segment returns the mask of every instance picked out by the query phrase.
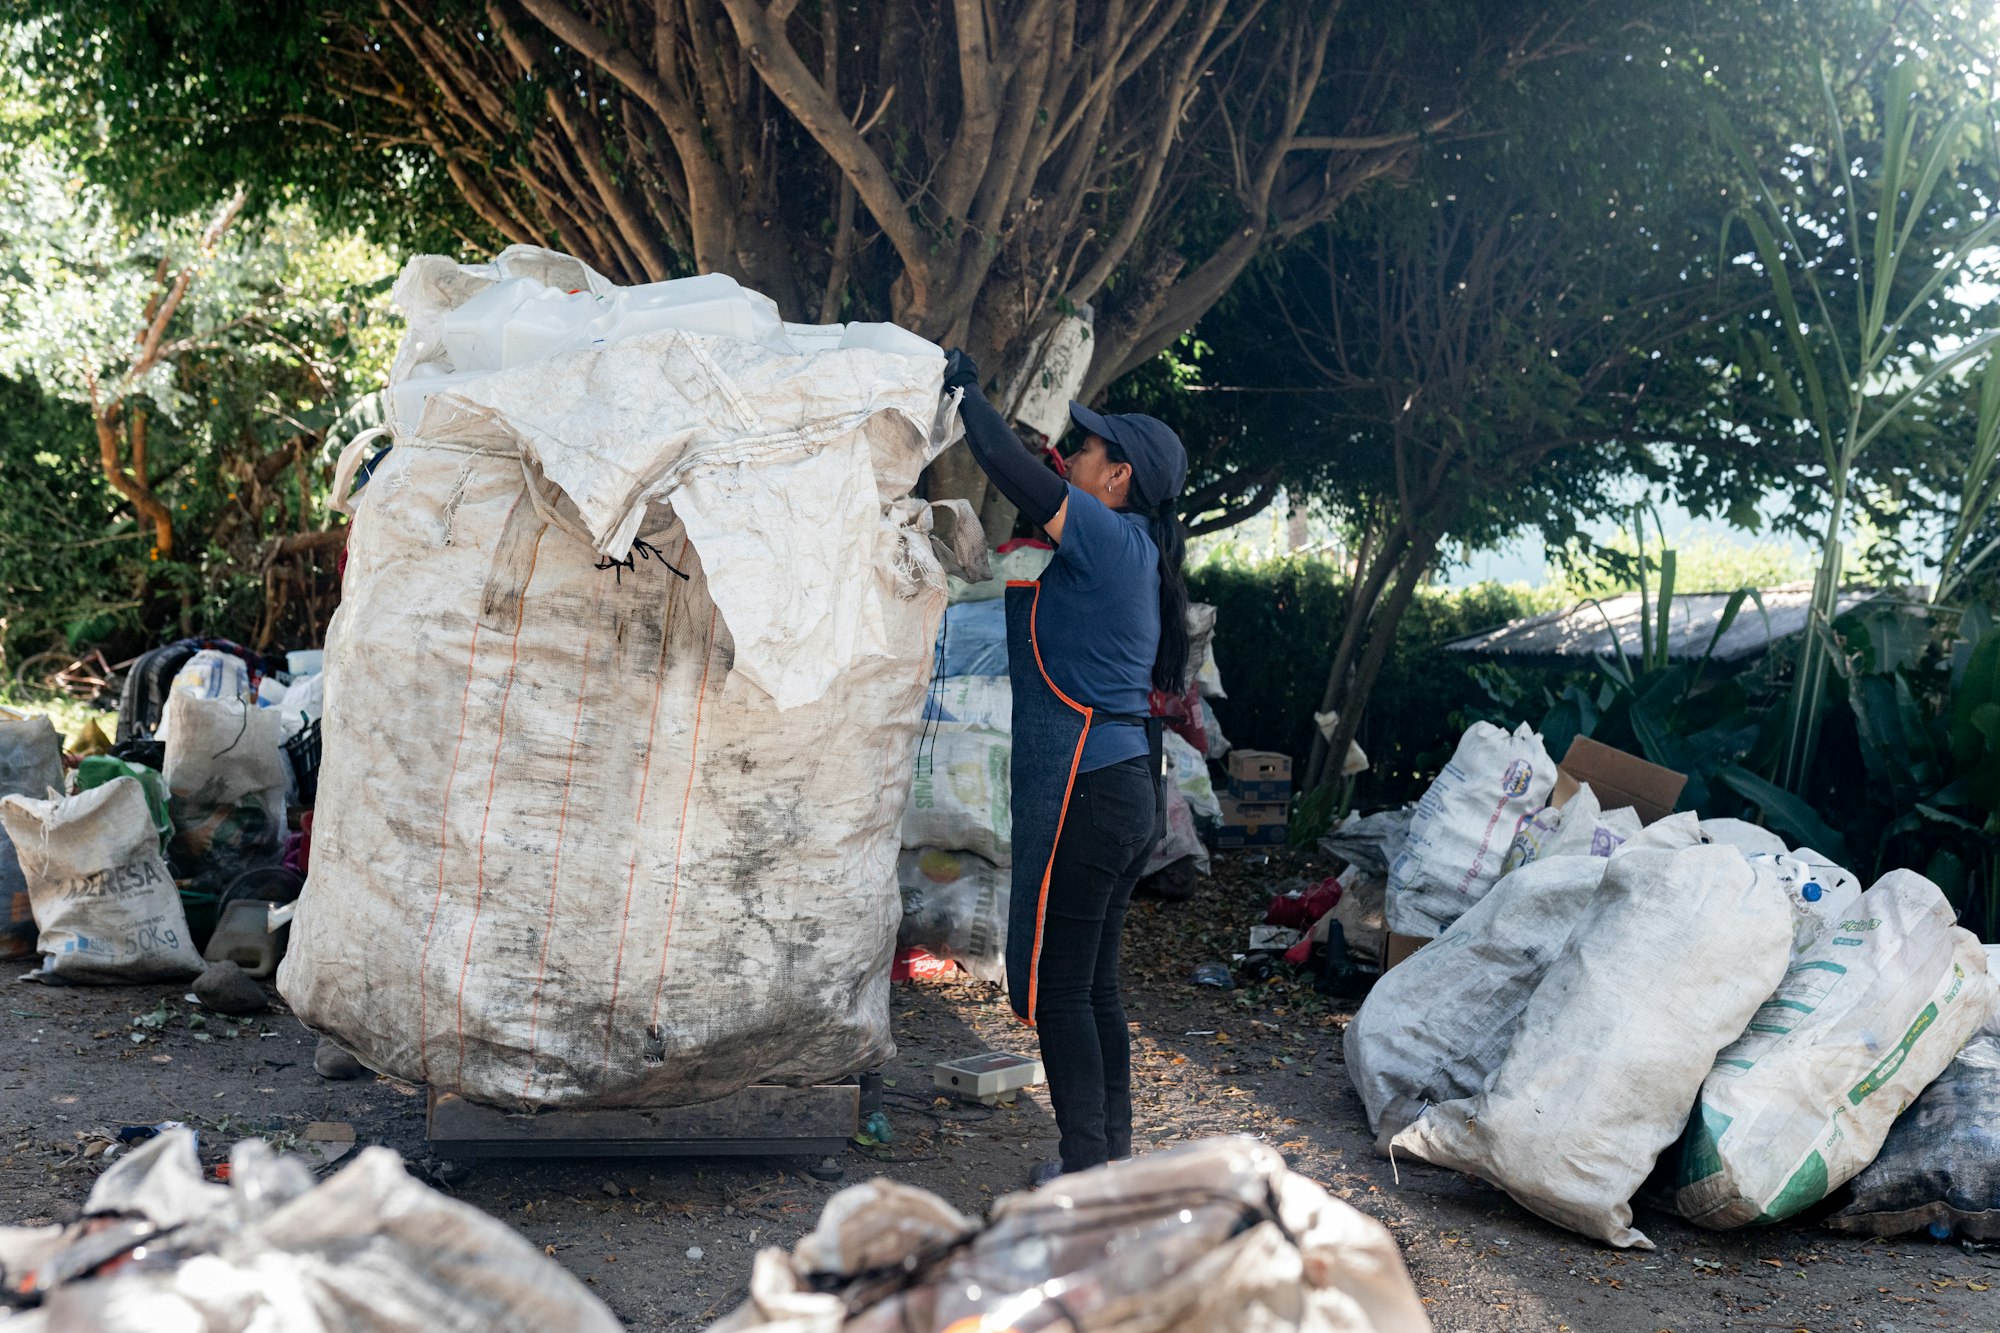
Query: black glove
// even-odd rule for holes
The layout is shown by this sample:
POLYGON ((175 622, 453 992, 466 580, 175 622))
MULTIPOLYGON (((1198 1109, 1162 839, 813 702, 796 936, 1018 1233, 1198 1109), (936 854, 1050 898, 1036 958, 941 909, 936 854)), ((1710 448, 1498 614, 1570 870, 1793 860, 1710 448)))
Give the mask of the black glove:
POLYGON ((977 389, 981 382, 979 367, 972 357, 961 349, 953 348, 947 352, 943 386, 946 391, 959 388, 977 389))

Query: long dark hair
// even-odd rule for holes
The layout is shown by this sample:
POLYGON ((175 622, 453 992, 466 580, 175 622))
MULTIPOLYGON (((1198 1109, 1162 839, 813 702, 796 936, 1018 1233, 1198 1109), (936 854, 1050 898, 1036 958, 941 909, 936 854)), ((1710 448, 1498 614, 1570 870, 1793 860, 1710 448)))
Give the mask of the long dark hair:
MULTIPOLYGON (((1167 694, 1178 694, 1188 686, 1190 673, 1200 665, 1189 662, 1190 642, 1187 627, 1188 596, 1184 578, 1186 531, 1179 518, 1174 499, 1170 498, 1149 510, 1133 502, 1137 497, 1128 497, 1128 507, 1147 517, 1149 531, 1158 551, 1160 638, 1152 675, 1154 689, 1167 694)), ((1110 440, 1105 440, 1105 452, 1112 462, 1130 463, 1123 450, 1110 440)))
POLYGON ((1190 643, 1187 625, 1188 596, 1183 569, 1187 533, 1179 518, 1174 501, 1170 498, 1147 515, 1150 533, 1158 549, 1160 637, 1153 673, 1154 688, 1165 693, 1178 694, 1187 687, 1189 674, 1200 665, 1189 662, 1190 643))

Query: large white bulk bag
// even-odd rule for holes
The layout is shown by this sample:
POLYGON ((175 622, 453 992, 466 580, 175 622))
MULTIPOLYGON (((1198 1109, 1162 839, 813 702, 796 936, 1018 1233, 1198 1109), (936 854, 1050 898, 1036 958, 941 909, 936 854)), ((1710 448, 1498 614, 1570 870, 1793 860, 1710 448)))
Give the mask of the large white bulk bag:
MULTIPOLYGON (((382 1071, 496 1104, 682 1104, 717 1098, 759 1081, 801 1084, 841 1076, 890 1056, 887 970, 901 913, 895 857, 946 584, 912 485, 955 428, 938 358, 835 348, 804 356, 758 342, 671 328, 485 375, 452 379, 401 432, 359 497, 341 605, 328 634, 324 738, 312 870, 278 982, 297 1014, 382 1071)), ((568 257, 516 250, 491 267, 413 260, 395 290, 411 324, 391 382, 448 362, 437 336, 441 315, 500 277, 532 273, 554 287, 600 289, 604 281, 568 257)))
POLYGON ((1653 1247, 1631 1224, 1630 1201, 1661 1152, 1678 1138, 1717 1052, 1734 1040, 1785 974, 1791 936, 1791 913, 1782 897, 1753 873, 1740 852, 1731 847, 1698 846, 1676 851, 1635 850, 1612 860, 1583 918, 1527 1003, 1511 1050, 1480 1092, 1430 1107, 1391 1145, 1441 1166, 1476 1173, 1546 1219, 1618 1247, 1653 1247))
POLYGON ((1677 1207, 1692 1222, 1718 1229, 1780 1220, 1820 1201, 1872 1162, 1897 1118, 1993 1013, 1996 989, 1977 938, 1955 925, 1955 912, 1936 885, 1914 872, 1896 869, 1850 904, 1848 915, 1792 965, 1781 984, 1750 1020, 1747 1032, 1721 1052, 1705 1082, 1682 1149, 1677 1207))
POLYGON ((1546 806, 1558 774, 1538 735, 1524 723, 1512 735, 1487 722, 1477 722, 1464 733, 1452 758, 1418 803, 1403 850, 1389 869, 1387 908, 1389 929, 1397 934, 1434 937, 1472 906, 1497 881, 1521 820, 1546 806))

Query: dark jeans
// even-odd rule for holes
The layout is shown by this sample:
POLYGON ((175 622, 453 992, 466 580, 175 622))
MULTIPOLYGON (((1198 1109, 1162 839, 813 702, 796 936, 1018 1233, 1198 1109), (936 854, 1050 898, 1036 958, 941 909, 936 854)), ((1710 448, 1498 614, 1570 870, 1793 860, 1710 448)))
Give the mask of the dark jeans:
POLYGON ((1160 835, 1158 790, 1147 759, 1137 758, 1078 775, 1054 857, 1042 936, 1036 1020, 1050 1095, 1061 1138, 1063 1170, 1078 1171, 1131 1155, 1130 1043, 1118 982, 1120 936, 1132 888, 1160 835))

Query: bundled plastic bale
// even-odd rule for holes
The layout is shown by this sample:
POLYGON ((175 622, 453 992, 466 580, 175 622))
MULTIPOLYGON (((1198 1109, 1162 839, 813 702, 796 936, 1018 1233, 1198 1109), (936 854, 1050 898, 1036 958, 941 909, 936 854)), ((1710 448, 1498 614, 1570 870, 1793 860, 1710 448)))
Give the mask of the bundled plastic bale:
POLYGON ((938 958, 956 962, 970 974, 995 984, 1004 980, 1010 873, 969 852, 919 849, 905 851, 898 857, 897 876, 904 910, 897 938, 898 948, 920 948, 938 958))
POLYGON ((169 809, 175 826, 176 857, 193 869, 196 883, 218 892, 247 869, 278 863, 286 830, 285 797, 290 775, 281 747, 286 735, 280 713, 237 698, 210 698, 176 688, 167 701, 162 728, 167 736, 163 775, 170 793, 169 809))
POLYGON ((164 862, 144 790, 135 778, 120 777, 75 796, 36 800, 16 795, 0 799, 0 825, 19 851, 44 958, 40 976, 64 982, 117 984, 189 978, 200 972, 203 962, 192 944, 180 896, 164 862))
POLYGON ((924 715, 926 722, 956 723, 1011 732, 1011 682, 1008 676, 980 676, 942 677, 933 682, 924 715))
MULTIPOLYGON (((483 375, 447 379, 412 418, 397 417, 395 443, 357 498, 341 605, 327 635, 324 736, 311 869, 278 983, 299 1016, 379 1070, 498 1105, 669 1105, 714 1100, 757 1082, 805 1084, 843 1076, 890 1056, 888 969, 902 912, 895 865, 946 586, 915 481, 957 428, 939 358, 831 345, 808 356, 764 340, 667 328, 483 375)), ((489 266, 414 259, 395 288, 411 326, 391 375, 391 393, 421 373, 454 374, 441 339, 442 316, 501 277, 530 276, 560 290, 618 291, 572 258, 518 246, 489 266)), ((342 480, 380 445, 364 436, 343 453, 342 480)))
POLYGON ((111 1166, 92 1188, 83 1222, 43 1229, 0 1229, 0 1268, 10 1290, 30 1290, 44 1269, 71 1273, 48 1288, 40 1307, 5 1322, 23 1333, 75 1329, 104 1333, 229 1333, 249 1329, 283 1329, 287 1333, 431 1333, 443 1329, 477 1329, 505 1333, 616 1333, 621 1323, 578 1279, 502 1222, 412 1179, 393 1150, 372 1146, 322 1183, 298 1159, 279 1157, 258 1139, 244 1140, 232 1149, 228 1188, 204 1180, 191 1131, 176 1127, 111 1166), (135 1264, 119 1262, 143 1249, 153 1252, 135 1264))
POLYGON ((999 866, 1011 865, 1011 735, 994 728, 945 723, 933 726, 918 747, 909 804, 902 823, 902 844, 905 849, 936 847, 970 851, 999 866))
POLYGON ((1549 758, 1538 735, 1524 723, 1512 735, 1489 723, 1479 721, 1464 733, 1452 758, 1421 799, 1410 822, 1407 842, 1389 870, 1387 920, 1393 933, 1426 937, 1436 936, 1474 904, 1499 877, 1515 831, 1525 817, 1545 807, 1556 780, 1556 765, 1549 758))
MULTIPOLYGON (((1955 1234, 1977 1241, 2000 1240, 2000 1015, 1995 1016, 1964 1046, 1945 1070, 1895 1122, 1874 1161, 1852 1180, 1850 1203, 1827 1221, 1837 1231, 1891 1237, 1924 1229, 1940 1236, 1955 1234)), ((1989 976, 2000 979, 2000 946, 1985 946, 1989 976)))
MULTIPOLYGON (((46 716, 21 719, 0 718, 0 798, 16 795, 40 798, 63 787, 62 738, 46 716)), ((36 930, 28 888, 15 849, 6 833, 0 830, 0 959, 31 956, 35 952, 36 930)))
POLYGON ((1676 851, 1639 849, 1612 859, 1585 913, 1525 1006, 1512 1047, 1480 1092, 1431 1107, 1393 1139, 1393 1146, 1438 1165, 1478 1174, 1545 1219, 1616 1246, 1653 1248, 1650 1240, 1631 1226, 1630 1201, 1662 1151, 1675 1142, 1718 1052, 1736 1038, 1785 974, 1792 918, 1786 905, 1732 847, 1696 846, 1676 851))
POLYGON ((1782 1220, 1820 1201, 1873 1161, 1896 1120, 1994 1011, 1997 990, 1976 937, 1954 925, 1955 912, 1936 886, 1916 873, 1897 869, 1860 896, 1838 928, 1794 962, 1781 984, 1752 1017, 1745 1033, 1721 1052, 1705 1082, 1681 1152, 1677 1208, 1689 1220, 1714 1230, 1782 1220))
POLYGON ((848 1188, 829 1201, 816 1228, 791 1254, 769 1248, 757 1255, 746 1304, 711 1328, 712 1333, 897 1333, 908 1328, 1062 1328, 1081 1333, 1163 1333, 1180 1329, 1220 1333, 1427 1333, 1431 1326, 1388 1229, 1286 1168, 1277 1150, 1246 1138, 1217 1138, 1063 1177, 1049 1186, 1001 1199, 984 1229, 924 1191, 882 1179, 848 1188))

